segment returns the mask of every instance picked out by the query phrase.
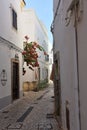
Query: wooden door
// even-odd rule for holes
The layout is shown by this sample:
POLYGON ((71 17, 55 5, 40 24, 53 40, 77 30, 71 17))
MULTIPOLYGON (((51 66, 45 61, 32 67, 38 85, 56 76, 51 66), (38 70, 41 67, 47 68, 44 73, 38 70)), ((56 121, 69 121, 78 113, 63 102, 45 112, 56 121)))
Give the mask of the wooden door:
POLYGON ((15 100, 19 98, 19 63, 15 61, 12 61, 12 100, 15 100))

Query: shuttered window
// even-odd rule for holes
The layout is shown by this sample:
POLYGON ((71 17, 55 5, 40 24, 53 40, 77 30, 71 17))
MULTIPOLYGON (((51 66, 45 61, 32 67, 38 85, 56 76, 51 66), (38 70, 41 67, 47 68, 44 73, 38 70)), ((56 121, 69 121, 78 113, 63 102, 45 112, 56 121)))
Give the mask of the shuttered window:
POLYGON ((17 31, 17 14, 13 8, 12 11, 12 25, 17 31))

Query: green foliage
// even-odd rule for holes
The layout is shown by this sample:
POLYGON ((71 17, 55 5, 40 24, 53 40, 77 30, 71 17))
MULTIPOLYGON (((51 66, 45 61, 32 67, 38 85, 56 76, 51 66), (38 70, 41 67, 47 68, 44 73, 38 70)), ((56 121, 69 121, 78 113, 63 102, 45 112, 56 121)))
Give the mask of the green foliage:
POLYGON ((46 79, 41 81, 40 81, 38 85, 39 90, 43 89, 47 87, 48 87, 48 80, 46 79))

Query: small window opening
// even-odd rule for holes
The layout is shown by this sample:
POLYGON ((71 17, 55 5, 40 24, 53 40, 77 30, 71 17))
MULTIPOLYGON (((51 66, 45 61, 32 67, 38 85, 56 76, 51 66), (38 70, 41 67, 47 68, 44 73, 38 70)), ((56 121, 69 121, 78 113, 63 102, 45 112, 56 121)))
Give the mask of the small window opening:
POLYGON ((17 14, 13 8, 12 11, 12 25, 17 31, 17 14))

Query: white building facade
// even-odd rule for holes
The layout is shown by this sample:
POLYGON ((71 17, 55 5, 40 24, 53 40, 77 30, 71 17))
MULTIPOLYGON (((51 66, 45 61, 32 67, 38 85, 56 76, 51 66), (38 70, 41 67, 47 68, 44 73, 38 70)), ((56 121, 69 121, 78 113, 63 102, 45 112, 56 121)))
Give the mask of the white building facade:
MULTIPOLYGON (((48 54, 48 49, 49 43, 47 33, 47 31, 44 25, 43 24, 38 18, 34 10, 32 9, 24 9, 22 12, 23 21, 22 22, 22 34, 23 40, 26 35, 29 37, 29 41, 27 42, 35 42, 42 46, 48 54)), ((39 69, 37 68, 32 68, 35 70, 33 71, 26 66, 26 70, 27 70, 24 76, 24 81, 31 81, 29 82, 38 80, 42 81, 48 78, 49 68, 48 70, 49 66, 48 61, 44 55, 44 53, 39 51, 40 50, 37 50, 39 55, 38 62, 39 60, 39 65, 40 65, 39 69), (35 79, 35 75, 37 72, 37 77, 39 78, 35 79)))
POLYGON ((87 89, 86 85, 87 77, 87 68, 86 70, 87 62, 87 57, 86 59, 87 51, 87 45, 86 43, 87 39, 85 34, 87 33, 87 28, 86 24, 87 18, 87 1, 85 0, 54 0, 53 2, 54 6, 53 4, 54 19, 51 27, 53 35, 54 43, 53 42, 54 62, 55 70, 56 70, 54 82, 55 88, 55 94, 56 98, 55 109, 56 113, 59 115, 62 125, 63 129, 74 130, 86 130, 87 128, 87 105, 85 101, 86 97, 87 98, 86 93, 87 89))
POLYGON ((19 0, 13 0, 15 1, 9 0, 1 0, 0 3, 0 109, 1 109, 9 104, 23 95, 22 92, 22 57, 22 52, 23 44, 21 40, 21 29, 20 31, 21 26, 20 21, 21 23, 21 1, 24 5, 25 3, 26 2, 19 0))

